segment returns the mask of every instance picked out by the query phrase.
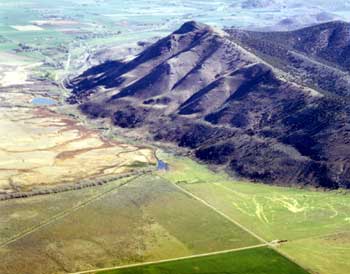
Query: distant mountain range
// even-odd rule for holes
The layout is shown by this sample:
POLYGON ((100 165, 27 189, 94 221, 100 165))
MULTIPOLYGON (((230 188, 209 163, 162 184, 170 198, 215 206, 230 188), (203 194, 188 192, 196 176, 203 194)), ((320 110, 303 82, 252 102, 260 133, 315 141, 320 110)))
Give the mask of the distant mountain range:
MULTIPOLYGON (((242 22, 246 29, 264 31, 279 31, 296 30, 296 29, 313 25, 336 20, 348 20, 349 13, 347 12, 350 7, 350 0, 334 0, 330 1, 318 0, 310 0, 306 1, 300 0, 239 0, 235 1, 231 1, 231 5, 233 12, 233 16, 245 15, 242 18, 242 22)), ((236 25, 242 25, 237 21, 236 25)))
POLYGON ((286 6, 286 1, 284 0, 246 0, 241 3, 241 7, 246 9, 265 8, 271 7, 278 8, 282 8, 286 6))
POLYGON ((196 22, 188 22, 175 32, 151 45, 130 62, 109 61, 92 68, 69 82, 68 87, 73 90, 68 102, 79 105, 80 109, 92 118, 110 117, 115 126, 131 129, 146 138, 166 143, 170 142, 189 149, 194 157, 208 164, 224 168, 227 172, 262 182, 285 185, 310 185, 328 188, 350 188, 350 111, 348 102, 350 95, 350 24, 337 21, 290 32, 257 32, 229 29, 224 32, 196 22))
POLYGON ((336 11, 348 8, 350 5, 350 0, 335 0, 331 1, 319 0, 311 0, 307 1, 299 0, 244 0, 242 1, 237 1, 231 5, 235 6, 238 5, 245 9, 259 9, 263 8, 276 9, 293 9, 312 8, 312 7, 316 10, 320 10, 322 9, 332 11, 336 11))

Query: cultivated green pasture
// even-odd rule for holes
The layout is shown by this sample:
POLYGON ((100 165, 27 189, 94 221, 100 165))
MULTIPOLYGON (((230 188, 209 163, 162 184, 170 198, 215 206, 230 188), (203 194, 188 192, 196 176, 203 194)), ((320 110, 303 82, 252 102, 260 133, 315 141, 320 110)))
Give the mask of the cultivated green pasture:
POLYGON ((281 240, 288 241, 279 247, 287 254, 307 268, 322 274, 336 273, 345 274, 344 268, 350 269, 350 254, 347 244, 339 247, 342 237, 338 236, 338 242, 328 240, 326 245, 323 236, 335 234, 350 230, 350 195, 343 192, 330 192, 279 187, 235 181, 229 178, 225 174, 212 172, 205 167, 188 159, 178 158, 162 155, 169 163, 171 168, 169 172, 162 174, 163 177, 192 193, 252 231, 267 241, 281 240), (328 272, 329 268, 335 272, 328 272), (314 260, 309 260, 311 255, 314 260), (328 260, 323 259, 327 255, 328 260))
MULTIPOLYGON (((100 198, 72 211, 67 215, 7 245, 0 248, 1 263, 0 272, 6 274, 20 273, 24 268, 31 274, 46 273, 59 273, 80 271, 90 269, 179 257, 244 247, 260 244, 258 240, 204 205, 179 190, 174 186, 156 176, 142 176, 134 181, 108 192, 100 198)), ((22 201, 22 220, 31 212, 25 212, 24 205, 27 201, 27 210, 33 210, 39 207, 43 211, 47 208, 48 212, 41 212, 42 216, 50 215, 47 200, 42 203, 37 197, 37 205, 29 198, 22 201)), ((6 215, 21 214, 15 205, 11 214, 9 206, 6 215)), ((8 228, 14 227, 21 224, 15 223, 8 228)), ((73 193, 77 195, 81 191, 74 191, 73 193)), ((8 232, 4 235, 9 238, 8 232)))
POLYGON ((350 232, 348 232, 325 236, 294 241, 287 243, 281 247, 282 250, 297 260, 299 264, 313 270, 316 273, 345 274, 350 272, 350 232))
POLYGON ((56 216, 60 216, 71 211, 75 208, 77 208, 87 203, 94 202, 102 194, 113 190, 129 180, 130 178, 120 179, 105 185, 93 188, 88 188, 77 191, 64 192, 50 195, 36 196, 24 199, 14 199, 0 202, 0 245, 19 236, 25 232, 33 229, 45 223, 56 216))
POLYGON ((248 185, 229 182, 214 182, 210 183, 186 184, 179 184, 183 187, 207 201, 227 214, 233 217, 241 223, 253 230, 266 240, 294 240, 350 230, 350 196, 333 193, 307 192, 302 190, 277 188, 266 187, 261 185, 248 185))
POLYGON ((257 248, 255 249, 247 250, 224 254, 176 261, 145 266, 100 272, 98 273, 105 274, 190 274, 194 273, 201 274, 269 274, 307 274, 307 272, 298 266, 269 248, 257 248))

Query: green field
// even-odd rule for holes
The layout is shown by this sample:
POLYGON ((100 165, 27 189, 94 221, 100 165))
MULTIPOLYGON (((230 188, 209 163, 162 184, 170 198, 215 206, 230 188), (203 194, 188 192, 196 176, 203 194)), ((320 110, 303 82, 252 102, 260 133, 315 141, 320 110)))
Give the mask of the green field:
POLYGON ((350 265, 349 261, 350 259, 350 232, 341 233, 327 236, 305 239, 306 240, 293 241, 282 246, 281 250, 289 254, 299 262, 299 264, 312 269, 316 273, 344 274, 349 273, 350 265))
POLYGON ((229 178, 223 173, 213 173, 205 167, 188 159, 171 157, 166 155, 161 155, 170 163, 171 169, 168 173, 161 174, 163 177, 185 189, 252 231, 267 241, 282 240, 287 242, 279 246, 286 254, 311 271, 323 274, 347 274, 344 269, 350 269, 350 253, 348 241, 349 237, 339 236, 343 232, 350 231, 350 195, 343 192, 328 192, 279 187, 235 181, 229 178), (339 240, 325 240, 324 236, 335 237, 339 240))
POLYGON ((236 252, 210 256, 176 261, 156 264, 146 266, 126 268, 127 269, 112 270, 98 273, 105 274, 187 274, 191 273, 206 274, 307 274, 307 272, 295 264, 280 255, 271 249, 267 248, 255 248, 255 249, 240 251, 236 252))
MULTIPOLYGON (((0 268, 0 273, 9 274, 20 273, 23 268, 31 274, 44 273, 62 273, 86 270, 96 268, 180 257, 239 248, 256 245, 261 243, 255 238, 194 199, 186 195, 175 187, 157 176, 143 176, 121 187, 112 188, 113 183, 102 188, 111 188, 99 198, 88 203, 80 202, 84 205, 71 211, 66 215, 0 248, 1 263, 0 268)), ((39 215, 43 217, 54 213, 46 199, 35 198, 33 202, 30 198, 21 201, 22 213, 17 206, 7 206, 5 220, 16 214, 23 217, 32 215, 25 211, 25 203, 31 210, 40 209, 39 215)), ((53 199, 59 208, 60 201, 68 208, 73 206, 71 200, 80 199, 81 191, 74 191, 68 200, 53 199)), ((6 230, 1 232, 6 238, 10 237, 11 227, 16 228, 13 232, 17 234, 24 227, 12 222, 6 230)), ((95 187, 94 192, 103 190, 95 187)), ((3 202, 0 206, 7 205, 3 202)))
POLYGON ((350 243, 348 218, 349 206, 349 194, 334 192, 322 192, 278 187, 234 181, 221 172, 214 173, 205 167, 188 159, 162 154, 159 156, 170 164, 170 170, 152 175, 144 175, 129 182, 125 179, 94 188, 0 203, 1 221, 0 237, 2 244, 15 237, 14 242, 4 243, 0 249, 1 259, 0 272, 6 274, 20 273, 23 268, 34 274, 75 272, 170 259, 170 262, 116 270, 107 273, 180 273, 175 271, 183 269, 180 274, 193 273, 272 273, 290 274, 299 273, 346 274, 350 264, 350 243), (276 240, 284 240, 272 249, 259 247, 247 250, 238 250, 264 243, 233 223, 230 218, 268 242, 276 240), (206 256, 176 261, 172 259, 217 252, 227 250, 236 251, 213 256, 206 256), (274 249, 288 256, 280 255, 274 249))
POLYGON ((105 185, 94 188, 88 188, 77 191, 72 191, 59 193, 52 195, 37 196, 26 199, 17 199, 0 202, 0 221, 1 225, 0 230, 0 245, 1 245, 10 240, 45 223, 56 216, 60 216, 64 214, 68 214, 75 209, 87 203, 91 203, 98 199, 103 194, 114 190, 130 179, 122 179, 105 185))

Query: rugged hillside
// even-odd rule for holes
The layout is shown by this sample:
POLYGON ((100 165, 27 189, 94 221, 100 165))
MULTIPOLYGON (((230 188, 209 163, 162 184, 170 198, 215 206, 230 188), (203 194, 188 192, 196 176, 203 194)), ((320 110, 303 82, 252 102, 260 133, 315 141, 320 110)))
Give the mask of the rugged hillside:
MULTIPOLYGON (((285 70, 291 63, 283 51, 286 47, 303 52, 292 39, 277 43, 280 35, 294 35, 294 33, 273 33, 265 34, 232 30, 228 34, 194 22, 188 22, 175 32, 149 47, 133 60, 125 63, 109 62, 93 68, 71 81, 72 95, 68 100, 72 103, 79 103, 81 110, 92 118, 109 117, 116 126, 127 128, 141 134, 145 138, 174 143, 187 148, 199 159, 209 164, 223 167, 229 172, 262 182, 289 185, 295 184, 320 186, 331 188, 350 187, 350 140, 349 109, 346 104, 347 90, 331 90, 327 88, 329 83, 322 84, 322 79, 338 79, 331 66, 319 61, 320 53, 308 54, 308 61, 318 69, 322 66, 329 68, 324 70, 324 74, 303 79, 304 68, 297 70, 297 65, 291 65, 298 73, 288 76, 285 70), (276 45, 268 52, 270 41, 276 45)), ((343 73, 345 79, 348 74, 346 70, 335 69, 337 73, 343 73)), ((328 58, 327 62, 337 62, 335 58, 328 58)), ((317 37, 316 28, 311 37, 317 37)))
POLYGON ((288 72, 295 80, 311 87, 315 87, 321 90, 325 93, 330 93, 334 95, 350 96, 350 24, 345 22, 335 21, 289 32, 255 32, 233 29, 227 30, 234 41, 249 49, 255 53, 268 61, 276 67, 288 72))
POLYGON ((273 33, 271 34, 262 32, 253 34, 255 39, 266 40, 281 45, 287 49, 294 50, 307 54, 312 57, 316 57, 329 62, 349 71, 350 69, 350 24, 342 21, 334 21, 290 32, 285 32, 273 33))

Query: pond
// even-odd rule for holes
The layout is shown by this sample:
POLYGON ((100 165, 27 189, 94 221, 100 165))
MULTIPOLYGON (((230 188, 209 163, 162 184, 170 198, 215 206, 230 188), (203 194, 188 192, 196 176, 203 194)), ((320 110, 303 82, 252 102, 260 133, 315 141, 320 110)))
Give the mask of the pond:
POLYGON ((32 99, 31 103, 38 106, 43 106, 56 105, 57 103, 57 101, 53 99, 45 97, 37 97, 32 99))
POLYGON ((169 167, 167 163, 161 160, 157 160, 157 170, 163 170, 167 171, 169 168, 169 167))

